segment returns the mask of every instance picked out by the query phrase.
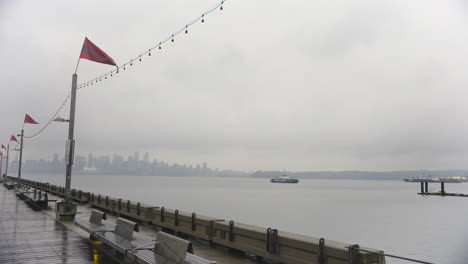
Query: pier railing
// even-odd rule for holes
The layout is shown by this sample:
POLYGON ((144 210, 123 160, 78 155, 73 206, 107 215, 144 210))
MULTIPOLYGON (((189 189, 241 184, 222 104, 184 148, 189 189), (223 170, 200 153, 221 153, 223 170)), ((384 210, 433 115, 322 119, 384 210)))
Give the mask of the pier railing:
MULTIPOLYGON (((206 216, 181 211, 108 196, 91 193, 81 190, 71 190, 71 198, 75 200, 114 214, 161 228, 165 231, 176 234, 183 234, 207 241, 211 244, 247 253, 254 256, 258 259, 264 259, 287 264, 347 264, 351 263, 384 264, 386 255, 382 250, 367 248, 357 248, 345 243, 281 231, 273 228, 267 228, 206 216)), ((64 198, 64 188, 56 185, 12 177, 7 177, 9 180, 60 196, 64 198)))
POLYGON ((347 246, 348 250, 348 264, 361 263, 357 261, 353 263, 353 259, 357 256, 359 252, 363 252, 375 254, 387 257, 403 260, 410 262, 426 264, 432 264, 434 263, 414 259, 405 257, 388 254, 381 252, 377 252, 362 248, 358 247, 360 246, 356 244, 354 245, 347 246))

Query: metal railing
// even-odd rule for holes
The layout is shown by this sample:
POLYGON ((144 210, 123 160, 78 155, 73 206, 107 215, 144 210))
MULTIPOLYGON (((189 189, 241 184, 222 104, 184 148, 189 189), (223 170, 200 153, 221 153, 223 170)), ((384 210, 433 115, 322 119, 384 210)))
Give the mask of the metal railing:
POLYGON ((433 264, 433 263, 404 257, 388 254, 385 253, 372 251, 359 248, 359 245, 355 244, 356 245, 352 245, 345 247, 348 248, 348 262, 349 264, 353 264, 354 263, 353 261, 355 256, 354 254, 359 251, 383 256, 388 257, 404 260, 417 263, 429 264, 433 264))

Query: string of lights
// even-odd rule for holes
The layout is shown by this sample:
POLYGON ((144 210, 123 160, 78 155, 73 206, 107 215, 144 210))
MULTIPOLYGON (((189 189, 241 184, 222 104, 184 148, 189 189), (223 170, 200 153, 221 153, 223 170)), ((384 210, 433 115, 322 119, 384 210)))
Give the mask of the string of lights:
POLYGON ((10 152, 12 152, 19 151, 19 147, 18 149, 19 143, 17 143, 14 148, 7 150, 10 152))
MULTIPOLYGON (((142 58, 145 56, 151 57, 153 51, 157 49, 162 50, 164 44, 170 42, 172 45, 175 41, 175 37, 180 34, 189 34, 189 28, 199 21, 204 24, 207 16, 217 10, 223 13, 224 9, 224 4, 229 0, 222 0, 212 8, 204 12, 198 17, 193 20, 166 38, 156 44, 144 52, 141 53, 115 69, 78 85, 77 89, 81 89, 102 81, 114 76, 115 74, 119 74, 123 68, 124 72, 128 66, 133 66, 134 63, 138 62, 142 62, 142 58)), ((52 123, 56 119, 63 108, 67 103, 71 96, 71 92, 70 92, 49 120, 49 121, 45 123, 43 127, 33 134, 28 136, 24 135, 23 138, 26 139, 32 139, 38 136, 44 132, 52 123)), ((17 151, 17 145, 9 152, 17 151)))
POLYGON ((67 103, 71 95, 71 93, 69 93, 60 106, 55 112, 49 120, 49 121, 45 123, 43 127, 35 133, 29 136, 23 136, 24 139, 31 139, 36 137, 43 133, 52 123, 58 116, 60 112, 67 103))
POLYGON ((213 12, 217 10, 223 13, 224 9, 224 5, 228 0, 222 0, 218 4, 190 22, 173 33, 144 52, 126 62, 115 69, 78 85, 78 89, 80 89, 91 86, 99 82, 101 82, 110 78, 117 74, 121 73, 122 70, 126 70, 128 66, 133 66, 134 63, 138 62, 142 62, 142 58, 146 56, 151 57, 154 50, 162 50, 164 44, 170 42, 172 45, 175 41, 175 37, 180 34, 189 34, 189 28, 198 22, 205 23, 206 17, 213 12))

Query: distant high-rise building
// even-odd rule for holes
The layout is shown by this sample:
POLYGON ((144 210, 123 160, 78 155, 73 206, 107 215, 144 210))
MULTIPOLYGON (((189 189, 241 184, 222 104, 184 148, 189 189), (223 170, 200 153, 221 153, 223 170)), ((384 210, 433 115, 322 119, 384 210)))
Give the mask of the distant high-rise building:
POLYGON ((93 158, 93 156, 90 152, 90 154, 88 154, 87 167, 91 168, 95 166, 93 158))
POLYGON ((149 163, 149 152, 145 152, 144 157, 144 161, 145 163, 149 163))
POLYGON ((139 152, 134 152, 134 160, 138 161, 139 159, 139 152))

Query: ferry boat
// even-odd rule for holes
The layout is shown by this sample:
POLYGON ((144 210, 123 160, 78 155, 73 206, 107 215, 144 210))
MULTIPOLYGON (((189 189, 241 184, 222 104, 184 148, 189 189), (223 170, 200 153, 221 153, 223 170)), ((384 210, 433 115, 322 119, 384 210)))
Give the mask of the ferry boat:
POLYGON ((270 180, 271 183, 298 183, 299 181, 298 179, 290 177, 286 175, 282 175, 281 177, 277 177, 273 179, 270 180))
POLYGON ((432 178, 424 178, 420 177, 418 178, 408 178, 402 179, 406 182, 435 182, 438 181, 432 178))
POLYGON ((438 179, 436 178, 432 178, 430 174, 429 175, 423 174, 422 175, 418 177, 408 178, 402 179, 406 182, 438 182, 438 179))
POLYGON ((459 183, 463 182, 463 179, 454 177, 439 177, 435 178, 423 177, 419 177, 417 178, 410 178, 402 179, 406 182, 423 182, 446 183, 459 183))
POLYGON ((464 180, 462 178, 454 176, 450 177, 440 177, 439 180, 440 182, 455 183, 460 183, 464 180))
POLYGON ((464 182, 468 182, 468 178, 465 176, 449 176, 451 177, 442 178, 450 181, 457 181, 464 182))

